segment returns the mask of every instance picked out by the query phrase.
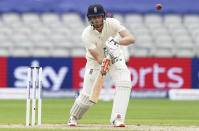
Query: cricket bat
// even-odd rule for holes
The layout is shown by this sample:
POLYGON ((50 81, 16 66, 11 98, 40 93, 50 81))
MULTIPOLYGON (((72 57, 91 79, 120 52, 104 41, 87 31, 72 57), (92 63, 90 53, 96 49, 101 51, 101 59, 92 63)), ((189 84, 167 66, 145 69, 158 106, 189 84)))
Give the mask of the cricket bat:
POLYGON ((99 101, 98 100, 100 93, 102 87, 105 79, 106 77, 107 76, 102 74, 105 73, 105 75, 108 70, 109 65, 110 61, 110 59, 108 56, 105 61, 105 63, 103 67, 102 72, 99 72, 99 73, 96 79, 95 80, 91 93, 90 97, 89 98, 90 101, 95 104, 99 101))

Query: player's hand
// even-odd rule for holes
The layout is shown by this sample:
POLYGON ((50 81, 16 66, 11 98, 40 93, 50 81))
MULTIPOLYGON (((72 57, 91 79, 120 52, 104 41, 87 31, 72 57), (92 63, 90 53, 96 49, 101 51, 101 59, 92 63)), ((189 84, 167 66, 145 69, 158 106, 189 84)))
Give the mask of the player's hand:
POLYGON ((107 43, 105 43, 107 48, 109 49, 107 50, 115 50, 119 48, 120 46, 119 42, 116 41, 116 40, 111 37, 105 42, 107 43))
POLYGON ((106 43, 107 53, 111 58, 111 60, 112 64, 116 63, 118 60, 120 49, 120 45, 116 40, 111 37, 106 41, 105 45, 106 43))
POLYGON ((110 56, 111 60, 112 65, 113 64, 117 62, 118 61, 118 57, 115 55, 114 54, 114 50, 111 50, 111 49, 107 51, 107 54, 110 56))
POLYGON ((101 65, 101 71, 102 77, 104 74, 105 76, 107 72, 108 72, 110 64, 110 59, 108 58, 104 58, 101 65))
POLYGON ((109 50, 106 48, 104 48, 104 54, 105 58, 108 56, 110 56, 111 62, 113 64, 117 62, 118 61, 118 57, 114 55, 113 51, 114 53, 114 51, 109 49, 109 50))

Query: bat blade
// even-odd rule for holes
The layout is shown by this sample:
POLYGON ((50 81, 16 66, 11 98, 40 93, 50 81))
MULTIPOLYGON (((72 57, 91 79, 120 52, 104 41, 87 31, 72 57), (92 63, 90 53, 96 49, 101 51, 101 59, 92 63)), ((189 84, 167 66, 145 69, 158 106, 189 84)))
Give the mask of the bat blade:
POLYGON ((92 89, 91 95, 90 95, 89 99, 91 102, 96 104, 98 101, 98 100, 100 93, 102 87, 106 76, 105 75, 101 75, 101 73, 99 73, 94 83, 94 85, 92 89))
POLYGON ((98 101, 98 97, 99 99, 101 89, 103 85, 104 81, 106 77, 106 75, 102 75, 107 73, 110 61, 111 60, 107 58, 104 65, 102 69, 102 73, 99 73, 94 83, 94 85, 92 89, 91 95, 90 95, 89 99, 91 102, 96 104, 98 101))

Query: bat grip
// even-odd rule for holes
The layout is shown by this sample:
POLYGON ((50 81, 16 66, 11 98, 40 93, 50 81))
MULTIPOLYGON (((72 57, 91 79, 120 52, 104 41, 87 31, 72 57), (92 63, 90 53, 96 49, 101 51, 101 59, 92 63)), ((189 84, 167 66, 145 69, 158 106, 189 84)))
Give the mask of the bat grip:
POLYGON ((106 59, 105 62, 105 63, 102 70, 103 73, 107 73, 110 61, 110 59, 106 59))

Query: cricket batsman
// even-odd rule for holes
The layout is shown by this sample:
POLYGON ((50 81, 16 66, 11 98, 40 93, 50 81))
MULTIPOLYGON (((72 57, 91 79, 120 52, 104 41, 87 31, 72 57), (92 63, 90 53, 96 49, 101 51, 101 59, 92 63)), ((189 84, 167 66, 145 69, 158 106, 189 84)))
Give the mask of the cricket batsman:
POLYGON ((89 99, 89 97, 91 94, 92 88, 95 80, 100 71, 102 72, 102 70, 105 64, 104 60, 109 54, 111 61, 108 72, 115 84, 116 88, 113 104, 112 112, 110 120, 112 126, 117 127, 125 127, 124 122, 129 100, 130 96, 131 88, 131 81, 130 72, 127 67, 125 61, 124 54, 120 48, 120 45, 126 46, 134 43, 135 40, 131 33, 122 25, 121 25, 119 21, 113 18, 106 18, 106 14, 102 5, 98 4, 93 4, 88 7, 87 15, 90 25, 83 30, 82 36, 82 40, 87 51, 86 56, 87 61, 86 65, 86 69, 85 71, 83 88, 80 93, 80 94, 76 99, 70 111, 70 118, 68 122, 68 126, 77 126, 77 121, 81 119, 84 114, 93 104, 89 99), (120 39, 115 38, 119 33, 120 39))

